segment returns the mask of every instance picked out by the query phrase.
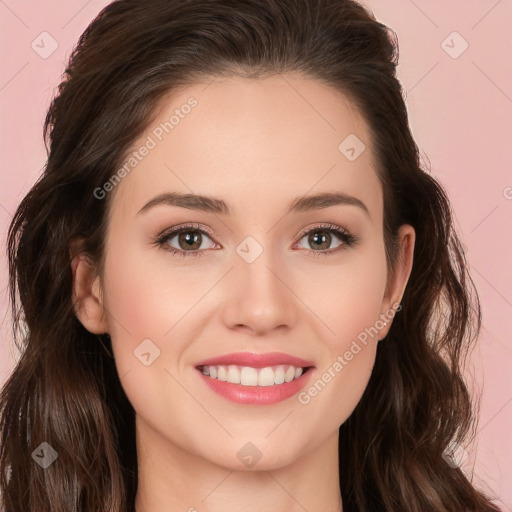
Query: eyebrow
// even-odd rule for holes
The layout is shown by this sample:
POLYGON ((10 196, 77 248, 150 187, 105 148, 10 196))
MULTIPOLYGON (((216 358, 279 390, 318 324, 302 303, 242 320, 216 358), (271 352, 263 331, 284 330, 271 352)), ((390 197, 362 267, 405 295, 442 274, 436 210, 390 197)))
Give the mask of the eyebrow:
MULTIPOLYGON (((173 192, 160 194, 149 201, 139 210, 138 214, 142 214, 151 208, 158 205, 163 205, 176 206, 189 209, 222 214, 227 215, 231 214, 227 203, 221 199, 216 198, 209 196, 173 192)), ((371 218, 367 207, 360 199, 341 192, 328 192, 308 196, 298 197, 289 204, 287 213, 297 213, 326 208, 337 205, 346 205, 355 206, 361 209, 371 218)))

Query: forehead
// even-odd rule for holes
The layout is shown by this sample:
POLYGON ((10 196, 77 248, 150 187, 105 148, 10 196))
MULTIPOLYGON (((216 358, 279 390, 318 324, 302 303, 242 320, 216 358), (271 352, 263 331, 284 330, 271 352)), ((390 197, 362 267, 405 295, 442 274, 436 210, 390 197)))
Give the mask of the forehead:
POLYGON ((341 191, 356 196, 366 204, 374 219, 378 221, 382 207, 382 192, 375 168, 368 128, 364 119, 346 96, 319 81, 285 75, 279 75, 259 80, 233 77, 217 78, 173 91, 159 104, 154 120, 129 150, 125 163, 135 150, 139 155, 137 160, 131 159, 132 168, 116 187, 112 213, 133 216, 153 196, 167 192, 195 193, 222 198, 228 203, 232 216, 261 215, 275 209, 281 211, 296 197, 327 191, 341 191), (145 145, 149 150, 141 150, 145 145))

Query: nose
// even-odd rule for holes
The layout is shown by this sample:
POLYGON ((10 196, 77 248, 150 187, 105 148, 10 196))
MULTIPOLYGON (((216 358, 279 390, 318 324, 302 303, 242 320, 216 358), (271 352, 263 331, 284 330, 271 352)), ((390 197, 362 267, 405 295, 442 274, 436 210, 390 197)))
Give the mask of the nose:
POLYGON ((293 292, 293 285, 290 281, 291 274, 283 263, 278 264, 276 260, 270 256, 271 251, 265 251, 251 264, 241 259, 235 265, 224 285, 223 295, 225 299, 222 314, 224 323, 228 328, 246 332, 255 336, 265 335, 277 329, 283 330, 292 329, 298 318, 298 307, 300 302, 293 292))

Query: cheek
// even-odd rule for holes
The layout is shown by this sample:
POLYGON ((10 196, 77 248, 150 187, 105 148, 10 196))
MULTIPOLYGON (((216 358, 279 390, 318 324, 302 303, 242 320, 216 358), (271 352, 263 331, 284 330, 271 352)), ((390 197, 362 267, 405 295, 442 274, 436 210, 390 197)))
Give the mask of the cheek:
MULTIPOLYGON (((152 266, 141 254, 131 250, 129 244, 121 245, 111 240, 105 263, 104 284, 104 300, 112 346, 120 378, 129 375, 123 386, 130 386, 135 377, 139 382, 143 372, 144 388, 157 386, 156 378, 167 352, 164 342, 164 335, 176 321, 173 317, 172 305, 163 290, 169 288, 165 282, 165 277, 152 270, 152 266)), ((137 395, 137 385, 130 390, 137 395)))
POLYGON ((179 425, 174 422, 173 408, 179 407, 185 415, 191 406, 189 398, 179 383, 179 376, 176 370, 184 346, 176 336, 170 344, 170 335, 165 335, 186 313, 186 303, 175 289, 176 285, 169 280, 170 272, 165 273, 146 258, 139 252, 131 252, 128 246, 115 248, 112 242, 105 264, 104 295, 113 350, 117 369, 124 390, 135 411, 149 422, 160 421, 168 427, 177 429, 179 425))
MULTIPOLYGON (((130 248, 130 244, 117 244, 112 239, 105 263, 104 288, 104 299, 111 339, 118 372, 121 377, 131 372, 130 379, 142 372, 146 391, 162 389, 158 379, 168 381, 168 375, 162 373, 164 369, 181 368, 190 335, 190 327, 197 310, 197 306, 201 298, 211 286, 211 279, 203 272, 197 272, 171 265, 165 257, 154 258, 154 255, 130 248)), ((142 392, 141 386, 131 389, 134 394, 142 392)))
POLYGON ((322 424, 313 424, 314 428, 328 428, 327 425, 341 425, 351 414, 360 400, 368 383, 374 365, 379 331, 382 327, 380 317, 381 302, 385 291, 387 272, 383 247, 377 244, 364 251, 361 251, 335 268, 330 268, 328 272, 323 269, 311 275, 311 282, 316 284, 309 296, 316 306, 311 309, 319 312, 323 323, 322 334, 326 356, 322 358, 322 366, 317 369, 315 377, 311 384, 298 398, 300 403, 309 410, 311 417, 322 418, 322 424))
POLYGON ((133 342, 148 338, 162 340, 167 332, 182 318, 190 307, 199 298, 200 282, 194 282, 194 273, 169 267, 163 257, 157 262, 141 251, 130 250, 128 245, 122 249, 111 248, 105 266, 105 306, 110 317, 108 326, 121 337, 126 338, 129 332, 133 342))
MULTIPOLYGON (((342 352, 348 349, 352 340, 358 337, 364 338, 364 333, 376 324, 379 317, 386 284, 387 272, 383 245, 373 243, 358 251, 353 251, 332 265, 316 265, 307 264, 296 278, 297 295, 303 300, 319 320, 319 333, 333 351, 342 352)), ((368 336, 369 340, 376 337, 368 336)))

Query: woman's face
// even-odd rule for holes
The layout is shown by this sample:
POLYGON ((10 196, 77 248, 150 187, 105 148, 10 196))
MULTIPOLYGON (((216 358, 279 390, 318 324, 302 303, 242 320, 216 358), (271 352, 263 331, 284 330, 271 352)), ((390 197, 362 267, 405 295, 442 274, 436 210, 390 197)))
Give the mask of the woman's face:
MULTIPOLYGON (((409 275, 414 232, 408 225, 401 228, 407 256, 403 268, 388 282, 383 235, 383 199, 366 123, 345 97, 319 82, 284 76, 260 80, 229 78, 188 87, 168 97, 152 124, 132 147, 132 167, 126 166, 119 184, 102 188, 112 201, 105 247, 105 265, 101 283, 105 330, 110 333, 119 377, 137 416, 138 434, 144 444, 155 443, 164 451, 184 452, 227 468, 249 468, 255 462, 258 469, 281 467, 338 435, 338 429, 358 404, 371 374, 378 340, 386 335, 409 275), (233 353, 284 354, 281 359, 239 360, 238 370, 226 367, 227 379, 253 385, 224 382, 202 374, 199 363, 233 353), (305 208, 292 209, 294 202, 318 195, 335 193, 346 200, 305 202, 305 208), (171 201, 170 194, 208 195, 209 201, 171 201), (161 234, 191 224, 187 230, 157 241, 161 234), (312 366, 297 381, 292 367, 312 366), (338 235, 332 227, 347 233, 338 235)), ((209 372, 221 377, 225 371, 217 365, 209 372)))

